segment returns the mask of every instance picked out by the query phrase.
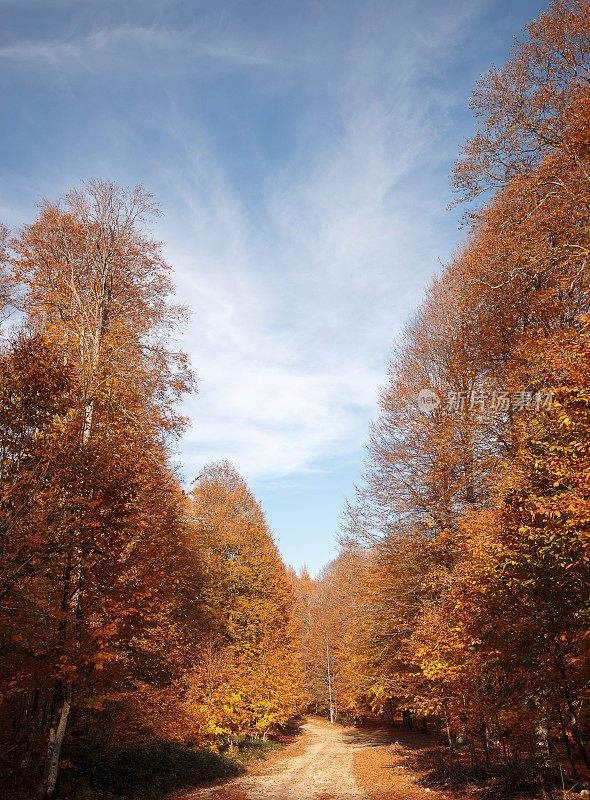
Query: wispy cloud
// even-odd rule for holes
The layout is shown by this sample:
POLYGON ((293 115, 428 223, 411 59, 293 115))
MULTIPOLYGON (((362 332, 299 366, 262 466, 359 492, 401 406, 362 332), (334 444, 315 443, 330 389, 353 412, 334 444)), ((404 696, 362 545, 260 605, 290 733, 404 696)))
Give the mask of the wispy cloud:
POLYGON ((187 342, 200 378, 200 394, 186 405, 194 422, 182 456, 190 474, 204 461, 227 456, 250 478, 271 480, 321 469, 325 459, 359 454, 375 404, 392 340, 419 300, 421 289, 438 262, 445 178, 440 174, 433 198, 417 178, 425 161, 436 169, 445 158, 444 113, 454 100, 438 89, 417 94, 416 86, 442 55, 460 41, 468 21, 467 13, 457 24, 441 14, 439 36, 432 35, 421 60, 405 52, 403 41, 384 67, 388 39, 355 40, 333 93, 337 103, 337 129, 329 138, 322 134, 306 152, 295 150, 288 164, 266 176, 257 189, 255 215, 229 171, 216 158, 206 136, 195 136, 193 127, 180 115, 170 124, 182 166, 160 164, 167 195, 176 199, 176 220, 165 224, 163 239, 175 243, 167 252, 177 271, 178 289, 194 308, 194 321, 187 342), (431 120, 432 108, 440 112, 440 118, 431 120), (382 83, 385 70, 391 83, 382 83))
POLYGON ((0 47, 0 60, 18 62, 37 68, 58 67, 66 69, 73 66, 100 67, 106 69, 121 68, 121 60, 130 66, 137 67, 137 57, 142 55, 151 60, 173 55, 173 60, 168 62, 168 70, 171 66, 178 71, 184 71, 189 67, 200 62, 209 62, 230 68, 279 68, 286 63, 280 58, 265 52, 265 46, 260 43, 251 48, 242 41, 230 39, 225 40, 201 38, 199 32, 192 26, 183 30, 166 29, 160 27, 134 26, 130 25, 100 29, 90 34, 71 38, 26 40, 0 47), (118 60, 114 63, 110 60, 113 56, 118 60))
MULTIPOLYGON (((309 285, 297 286, 290 257, 274 281, 265 280, 265 272, 273 274, 273 246, 260 240, 246 225, 247 214, 221 180, 199 201, 197 186, 216 184, 216 169, 204 158, 205 167, 190 176, 169 175, 181 197, 187 191, 187 202, 175 225, 165 222, 166 240, 177 244, 166 249, 170 261, 175 267, 179 294, 193 307, 193 321, 181 344, 189 349, 200 380, 199 395, 187 401, 186 408, 194 423, 183 449, 183 460, 188 472, 198 470, 204 461, 227 457, 250 478, 274 478, 318 469, 323 456, 349 452, 351 440, 357 446, 367 408, 373 402, 377 373, 359 354, 342 354, 337 342, 329 345, 310 315, 308 292, 314 288, 309 285), (291 309, 285 292, 290 284, 293 288, 291 309)), ((275 243, 288 249, 291 245, 286 238, 275 243)))

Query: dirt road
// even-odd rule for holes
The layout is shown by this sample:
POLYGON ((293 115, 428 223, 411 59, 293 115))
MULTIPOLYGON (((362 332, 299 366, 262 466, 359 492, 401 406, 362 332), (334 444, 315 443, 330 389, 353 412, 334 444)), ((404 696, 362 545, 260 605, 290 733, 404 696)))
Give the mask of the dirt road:
POLYGON ((302 738, 285 749, 279 758, 262 768, 258 774, 249 774, 220 786, 189 793, 185 800, 372 800, 383 797, 389 800, 413 800, 417 798, 440 798, 445 796, 416 785, 416 777, 402 765, 405 753, 420 746, 411 741, 404 744, 394 732, 379 730, 367 730, 341 727, 319 720, 307 720, 301 727, 302 738))

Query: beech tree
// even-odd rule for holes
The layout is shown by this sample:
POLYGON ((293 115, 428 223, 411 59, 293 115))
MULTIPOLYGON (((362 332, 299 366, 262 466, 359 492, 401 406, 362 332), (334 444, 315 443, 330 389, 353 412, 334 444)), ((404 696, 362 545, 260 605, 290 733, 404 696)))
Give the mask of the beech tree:
POLYGON ((298 707, 301 691, 301 677, 296 644, 295 600, 287 574, 258 505, 241 478, 229 464, 225 462, 206 466, 192 495, 190 525, 194 542, 203 555, 207 578, 200 597, 209 618, 209 636, 206 645, 206 669, 199 665, 193 672, 189 694, 191 707, 197 709, 197 717, 206 719, 211 732, 216 736, 251 732, 265 736, 272 724, 284 724, 298 707))
POLYGON ((584 701, 588 691, 587 649, 586 474, 587 410, 586 406, 588 283, 588 48, 590 40, 590 4, 557 0, 527 28, 508 63, 480 80, 472 102, 480 128, 461 153, 453 177, 463 196, 485 200, 470 216, 467 240, 432 288, 395 352, 381 402, 381 416, 372 428, 365 481, 356 504, 351 507, 345 538, 365 545, 367 570, 358 641, 361 669, 374 692, 418 713, 436 715, 453 751, 454 735, 461 730, 473 763, 479 758, 512 763, 525 752, 545 767, 553 758, 549 744, 558 736, 574 774, 588 758, 584 735, 584 701), (421 387, 436 391, 443 402, 425 413, 416 401, 421 387))
POLYGON ((357 700, 362 693, 356 660, 354 614, 358 604, 357 587, 362 584, 363 565, 358 553, 352 548, 340 553, 337 559, 328 564, 313 581, 304 573, 299 581, 305 589, 300 630, 300 645, 309 703, 319 711, 325 712, 331 722, 354 718, 358 705, 357 700))
MULTIPOLYGON (((55 787, 59 758, 71 706, 97 650, 86 647, 89 630, 95 625, 104 591, 115 582, 119 592, 132 575, 121 565, 134 561, 155 532, 147 526, 151 512, 147 493, 155 488, 154 482, 171 487, 152 494, 163 501, 158 510, 163 516, 179 491, 171 486, 164 437, 181 433, 185 422, 173 412, 173 401, 192 384, 185 357, 169 348, 166 334, 182 312, 166 302, 172 290, 158 244, 142 233, 142 225, 156 212, 149 196, 140 188, 128 192, 103 181, 93 181, 71 192, 58 203, 43 202, 38 219, 10 241, 12 279, 22 288, 19 303, 27 330, 50 344, 72 376, 68 394, 69 412, 61 417, 63 447, 70 446, 68 476, 61 480, 60 505, 68 514, 68 526, 58 534, 61 559, 51 559, 53 591, 47 601, 54 617, 57 654, 48 725, 43 794, 50 797, 55 787)), ((47 562, 42 557, 27 561, 27 575, 47 562)), ((18 594, 20 588, 13 583, 11 591, 18 594)))

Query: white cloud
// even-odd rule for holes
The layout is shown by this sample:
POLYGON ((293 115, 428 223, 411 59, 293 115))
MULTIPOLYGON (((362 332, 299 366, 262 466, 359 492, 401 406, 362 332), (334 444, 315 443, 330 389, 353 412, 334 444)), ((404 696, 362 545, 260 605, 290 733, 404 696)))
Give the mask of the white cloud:
POLYGON ((120 70, 122 65, 135 71, 142 58, 153 66, 154 59, 169 58, 165 72, 188 72, 205 62, 228 68, 268 68, 275 69, 285 65, 284 60, 276 55, 263 43, 246 43, 237 38, 218 37, 211 33, 202 33, 193 26, 180 30, 155 27, 126 25, 101 29, 87 35, 58 39, 23 40, 13 44, 0 46, 0 60, 19 62, 38 68, 51 67, 65 69, 73 67, 85 67, 89 69, 120 70))
POLYGON ((182 210, 174 223, 166 222, 163 239, 173 243, 167 252, 176 269, 180 293, 195 309, 188 344, 200 381, 200 394, 185 405, 194 422, 182 458, 188 473, 197 472, 204 461, 228 457, 248 479, 272 479, 320 469, 324 460, 358 453, 366 434, 368 420, 373 414, 391 340, 419 300, 423 284, 437 265, 433 243, 441 209, 440 197, 424 195, 424 186, 407 189, 407 181, 426 159, 435 163, 440 134, 429 117, 433 107, 445 108, 453 100, 430 91, 417 96, 416 84, 440 57, 461 38, 467 16, 458 24, 442 18, 439 36, 430 35, 422 63, 404 47, 385 64, 384 42, 376 41, 348 61, 349 70, 334 87, 339 107, 339 129, 335 137, 319 139, 308 152, 295 154, 292 161, 263 186, 254 223, 246 203, 208 147, 180 117, 171 125, 178 143, 182 174, 169 165, 161 168, 182 210), (382 88, 383 70, 392 81, 382 88))

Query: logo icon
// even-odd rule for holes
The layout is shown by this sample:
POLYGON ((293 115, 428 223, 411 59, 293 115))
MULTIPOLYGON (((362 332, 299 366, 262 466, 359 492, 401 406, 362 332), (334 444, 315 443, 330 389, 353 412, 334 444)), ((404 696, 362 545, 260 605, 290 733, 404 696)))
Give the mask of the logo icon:
POLYGON ((427 388, 422 388, 418 394, 417 399, 418 406, 421 412, 425 414, 431 413, 437 409, 441 402, 440 398, 436 392, 427 388))

